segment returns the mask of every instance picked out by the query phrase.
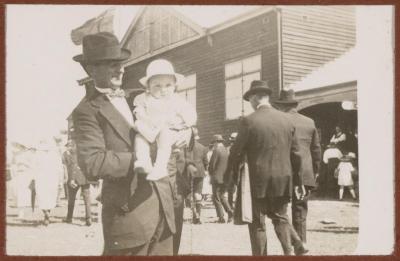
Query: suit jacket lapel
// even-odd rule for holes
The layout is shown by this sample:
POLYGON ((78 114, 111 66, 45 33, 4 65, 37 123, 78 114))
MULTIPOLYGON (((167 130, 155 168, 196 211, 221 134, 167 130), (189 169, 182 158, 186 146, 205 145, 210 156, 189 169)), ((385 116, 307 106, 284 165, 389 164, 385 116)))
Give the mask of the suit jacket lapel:
POLYGON ((125 119, 108 99, 105 95, 99 93, 99 96, 92 100, 92 105, 99 107, 99 111, 108 121, 125 142, 130 146, 132 146, 132 141, 130 133, 132 128, 125 119))

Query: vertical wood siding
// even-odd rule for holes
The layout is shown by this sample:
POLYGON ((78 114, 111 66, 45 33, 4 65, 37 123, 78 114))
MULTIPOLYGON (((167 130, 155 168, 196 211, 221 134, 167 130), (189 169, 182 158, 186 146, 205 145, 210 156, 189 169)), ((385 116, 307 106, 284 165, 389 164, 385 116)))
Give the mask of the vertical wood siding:
POLYGON ((124 88, 137 88, 139 84, 138 80, 144 75, 147 64, 152 60, 159 58, 164 58, 169 60, 174 64, 176 71, 185 75, 196 73, 197 81, 197 100, 198 126, 201 138, 201 142, 206 145, 211 141, 212 135, 218 133, 227 138, 231 132, 237 131, 238 120, 225 120, 225 80, 224 76, 225 64, 231 61, 238 60, 254 54, 261 53, 262 57, 262 65, 261 78, 267 81, 274 90, 274 95, 278 95, 279 79, 277 27, 276 12, 269 12, 224 30, 216 33, 211 36, 211 40, 204 37, 192 42, 135 64, 125 67, 124 88))

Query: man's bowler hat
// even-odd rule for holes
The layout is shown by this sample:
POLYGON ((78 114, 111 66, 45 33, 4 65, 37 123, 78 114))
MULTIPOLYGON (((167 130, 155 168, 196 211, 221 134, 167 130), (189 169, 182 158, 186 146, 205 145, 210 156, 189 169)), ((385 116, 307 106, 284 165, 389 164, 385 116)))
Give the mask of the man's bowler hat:
POLYGON ((254 94, 260 93, 264 93, 268 95, 271 94, 272 90, 269 88, 268 84, 264 81, 259 80, 255 80, 251 82, 251 85, 248 91, 244 93, 243 98, 244 100, 249 101, 250 96, 254 94))
POLYGON ((291 89, 287 90, 282 90, 280 94, 280 98, 273 103, 284 105, 296 105, 298 104, 298 100, 295 99, 295 94, 293 90, 291 89))
POLYGON ((78 55, 73 57, 73 60, 82 64, 92 64, 105 61, 123 61, 129 58, 132 53, 128 50, 121 47, 118 40, 116 36, 111 33, 107 32, 101 32, 99 33, 85 36, 82 41, 83 54, 78 55))

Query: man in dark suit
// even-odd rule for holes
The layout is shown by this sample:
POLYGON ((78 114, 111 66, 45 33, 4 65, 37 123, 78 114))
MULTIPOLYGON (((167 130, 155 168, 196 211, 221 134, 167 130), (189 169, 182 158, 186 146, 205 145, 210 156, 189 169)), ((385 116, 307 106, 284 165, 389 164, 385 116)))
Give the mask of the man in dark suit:
POLYGON ((134 173, 132 164, 135 160, 133 139, 136 132, 132 129, 133 119, 130 107, 126 100, 124 91, 120 89, 123 71, 120 63, 130 57, 130 51, 121 48, 117 38, 112 33, 98 33, 93 35, 88 35, 83 38, 83 54, 74 57, 75 61, 79 62, 95 83, 95 91, 90 97, 86 97, 73 111, 73 122, 75 130, 78 155, 78 160, 80 167, 89 180, 103 179, 102 194, 102 217, 104 241, 104 255, 172 255, 172 236, 175 230, 172 187, 169 176, 157 181, 147 181, 145 176, 134 173), (129 200, 130 205, 128 211, 124 207, 131 196, 136 200, 129 200))
POLYGON ((68 175, 68 207, 67 216, 64 221, 67 223, 72 223, 73 214, 77 191, 81 188, 82 193, 85 206, 85 213, 86 225, 89 226, 92 224, 91 219, 91 209, 90 186, 91 184, 95 184, 97 182, 91 182, 87 180, 87 179, 78 166, 76 148, 76 144, 70 139, 67 144, 67 150, 63 154, 63 162, 66 167, 68 175))
POLYGON ((217 134, 218 135, 214 135, 214 147, 212 155, 210 161, 208 170, 210 177, 210 181, 212 185, 213 201, 216 208, 218 219, 218 223, 225 223, 224 210, 228 213, 228 222, 231 222, 233 219, 233 210, 229 203, 224 195, 226 191, 226 187, 224 183, 224 173, 226 172, 228 161, 228 152, 223 143, 224 141, 221 135, 217 134))
POLYGON ((302 162, 300 171, 306 191, 306 196, 302 199, 293 198, 292 203, 292 223, 297 233, 305 244, 306 242, 306 223, 308 208, 308 197, 310 193, 316 186, 316 178, 319 172, 321 160, 321 148, 318 133, 313 120, 305 116, 298 113, 296 109, 299 102, 295 99, 293 90, 282 90, 280 99, 274 102, 280 110, 286 112, 296 129, 296 135, 299 145, 301 158, 302 162))
MULTIPOLYGON (((282 246, 285 255, 293 254, 292 243, 294 247, 295 254, 300 255, 306 252, 300 239, 290 223, 287 213, 287 207, 292 195, 293 183, 296 196, 301 197, 305 194, 302 177, 300 172, 301 164, 300 152, 295 134, 295 128, 288 118, 286 114, 274 109, 269 102, 271 90, 265 81, 252 81, 250 89, 243 95, 243 99, 250 102, 254 112, 241 120, 236 141, 232 147, 229 159, 229 165, 239 164, 246 155, 248 162, 252 203, 253 220, 249 225, 250 238, 253 255, 267 255, 267 241, 265 229, 265 214, 272 220, 276 234, 282 246)), ((228 184, 236 179, 234 175, 225 179, 228 184)), ((227 171, 225 175, 230 175, 231 171, 227 171)))
MULTIPOLYGON (((227 190, 228 194, 228 202, 233 209, 234 206, 234 195, 237 190, 237 186, 234 184, 230 185, 232 186, 228 186, 227 190)), ((237 132, 232 132, 229 138, 229 144, 227 148, 228 152, 229 154, 231 149, 235 141, 237 136, 237 132)))
POLYGON ((208 166, 208 160, 207 155, 208 149, 197 141, 200 139, 197 128, 193 128, 194 140, 193 149, 189 153, 189 157, 188 164, 187 168, 190 173, 191 184, 192 200, 193 224, 201 224, 201 220, 200 218, 201 214, 202 200, 202 195, 203 183, 205 175, 205 171, 208 166))

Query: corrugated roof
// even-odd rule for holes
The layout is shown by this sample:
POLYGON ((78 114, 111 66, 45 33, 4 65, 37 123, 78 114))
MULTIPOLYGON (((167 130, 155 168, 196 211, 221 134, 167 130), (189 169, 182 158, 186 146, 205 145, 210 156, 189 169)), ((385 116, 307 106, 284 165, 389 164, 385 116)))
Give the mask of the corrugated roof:
POLYGON ((287 87, 288 89, 292 89, 296 92, 318 88, 330 86, 342 83, 351 82, 357 80, 356 73, 358 59, 356 46, 344 54, 338 58, 328 63, 314 71, 308 75, 298 82, 292 84, 287 87))

